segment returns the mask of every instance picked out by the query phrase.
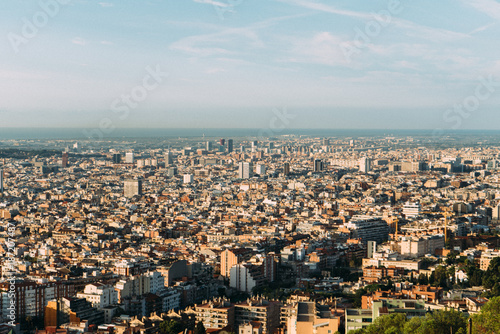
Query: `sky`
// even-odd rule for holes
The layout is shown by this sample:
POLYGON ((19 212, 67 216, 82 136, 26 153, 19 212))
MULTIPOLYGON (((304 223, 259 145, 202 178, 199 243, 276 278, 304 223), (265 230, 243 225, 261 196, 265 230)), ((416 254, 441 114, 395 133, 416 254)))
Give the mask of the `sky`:
POLYGON ((106 130, 114 127, 195 128, 253 128, 276 129, 285 128, 450 129, 498 129, 500 118, 500 2, 495 0, 345 0, 329 1, 307 0, 72 0, 1 0, 0 8, 0 127, 70 127, 106 130))

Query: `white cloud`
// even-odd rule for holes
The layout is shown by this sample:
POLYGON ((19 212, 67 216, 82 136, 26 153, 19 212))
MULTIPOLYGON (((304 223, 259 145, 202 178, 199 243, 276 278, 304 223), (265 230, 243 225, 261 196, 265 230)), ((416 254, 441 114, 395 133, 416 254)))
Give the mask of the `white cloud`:
POLYGON ((365 19, 373 19, 372 15, 364 13, 347 10, 340 9, 320 3, 308 1, 300 0, 277 0, 288 4, 290 3, 306 8, 320 11, 333 14, 358 18, 365 19))
POLYGON ((221 7, 229 7, 229 4, 220 2, 219 1, 209 0, 194 0, 194 2, 199 3, 206 4, 210 4, 214 6, 221 7))
POLYGON ((113 7, 114 5, 113 3, 105 2, 99 2, 99 5, 102 7, 113 7))
POLYGON ((484 13, 489 16, 496 19, 500 19, 500 3, 494 0, 462 0, 463 3, 470 6, 474 7, 477 10, 484 13))
POLYGON ((87 44, 87 41, 82 38, 78 37, 75 37, 71 42, 74 44, 81 45, 83 46, 87 44))

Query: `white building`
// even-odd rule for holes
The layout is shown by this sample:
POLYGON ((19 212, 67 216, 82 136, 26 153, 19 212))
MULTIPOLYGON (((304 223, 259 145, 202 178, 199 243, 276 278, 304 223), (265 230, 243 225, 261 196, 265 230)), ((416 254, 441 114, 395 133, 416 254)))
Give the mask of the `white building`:
POLYGON ((258 164, 256 167, 256 174, 261 175, 261 176, 265 174, 266 170, 266 166, 262 164, 258 164))
POLYGON ((360 159, 359 164, 359 171, 364 173, 368 173, 371 169, 371 159, 367 158, 368 157, 364 157, 360 159))
POLYGON ((125 154, 125 163, 130 163, 130 164, 134 163, 134 154, 133 152, 129 152, 125 154))
POLYGON ((260 271, 260 267, 255 266, 246 264, 238 264, 231 267, 230 274, 230 286, 238 290, 239 291, 243 291, 248 293, 252 292, 252 289, 259 285, 263 284, 265 279, 260 271))
POLYGON ((253 175, 253 164, 248 162, 240 162, 239 164, 238 177, 241 179, 247 179, 252 177, 253 175))
POLYGON ((183 181, 183 183, 187 184, 188 183, 192 183, 193 181, 193 175, 191 174, 184 174, 183 181))
POLYGON ((403 207, 403 214, 404 214, 406 218, 414 218, 418 216, 419 216, 422 211, 422 208, 419 202, 414 203, 408 202, 407 201, 403 207))
POLYGON ((113 286, 109 285, 105 285, 100 283, 94 283, 86 285, 83 293, 78 293, 76 298, 83 298, 92 303, 93 306, 99 309, 103 309, 105 307, 117 304, 118 302, 118 293, 113 286))

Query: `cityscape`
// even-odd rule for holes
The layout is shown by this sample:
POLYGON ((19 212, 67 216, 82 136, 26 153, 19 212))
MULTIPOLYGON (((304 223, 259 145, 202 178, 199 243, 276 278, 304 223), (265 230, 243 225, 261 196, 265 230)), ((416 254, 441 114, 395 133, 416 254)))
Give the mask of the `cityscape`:
POLYGON ((0 317, 5 324, 14 324, 18 332, 51 332, 51 328, 70 333, 178 333, 201 326, 209 333, 349 333, 369 326, 385 315, 404 315, 409 319, 440 310, 475 317, 491 298, 499 295, 500 238, 497 231, 500 224, 500 153, 497 146, 472 145, 449 136, 440 141, 454 141, 453 147, 425 147, 428 136, 330 137, 283 135, 261 141, 244 138, 157 138, 126 140, 110 140, 96 144, 89 140, 0 140, 0 217, 3 222, 2 308, 0 317))
POLYGON ((0 229, 0 334, 500 334, 500 43, 500 0, 337 0, 38 0, 28 1, 0 0, 0 229))

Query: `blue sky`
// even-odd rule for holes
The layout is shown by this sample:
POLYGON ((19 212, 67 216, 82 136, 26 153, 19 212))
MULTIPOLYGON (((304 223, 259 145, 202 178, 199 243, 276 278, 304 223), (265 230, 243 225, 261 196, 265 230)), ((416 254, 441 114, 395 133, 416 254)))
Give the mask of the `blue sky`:
POLYGON ((0 2, 0 127, 97 127, 104 118, 117 127, 242 127, 259 128, 268 126, 274 116, 272 108, 285 109, 294 117, 285 125, 292 128, 411 128, 498 129, 500 101, 500 2, 493 0, 426 0, 418 1, 341 0, 337 1, 289 0, 108 0, 100 1, 62 0, 54 7, 55 0, 5 0, 0 2), (147 68, 158 68, 169 74, 142 99, 128 108, 126 115, 113 112, 112 105, 140 86, 149 72, 147 68), (474 105, 477 90, 490 93, 474 105), (453 107, 469 101, 469 112, 453 107), (26 35, 26 25, 35 24, 36 32, 26 35), (481 88, 481 77, 496 84, 481 88))

